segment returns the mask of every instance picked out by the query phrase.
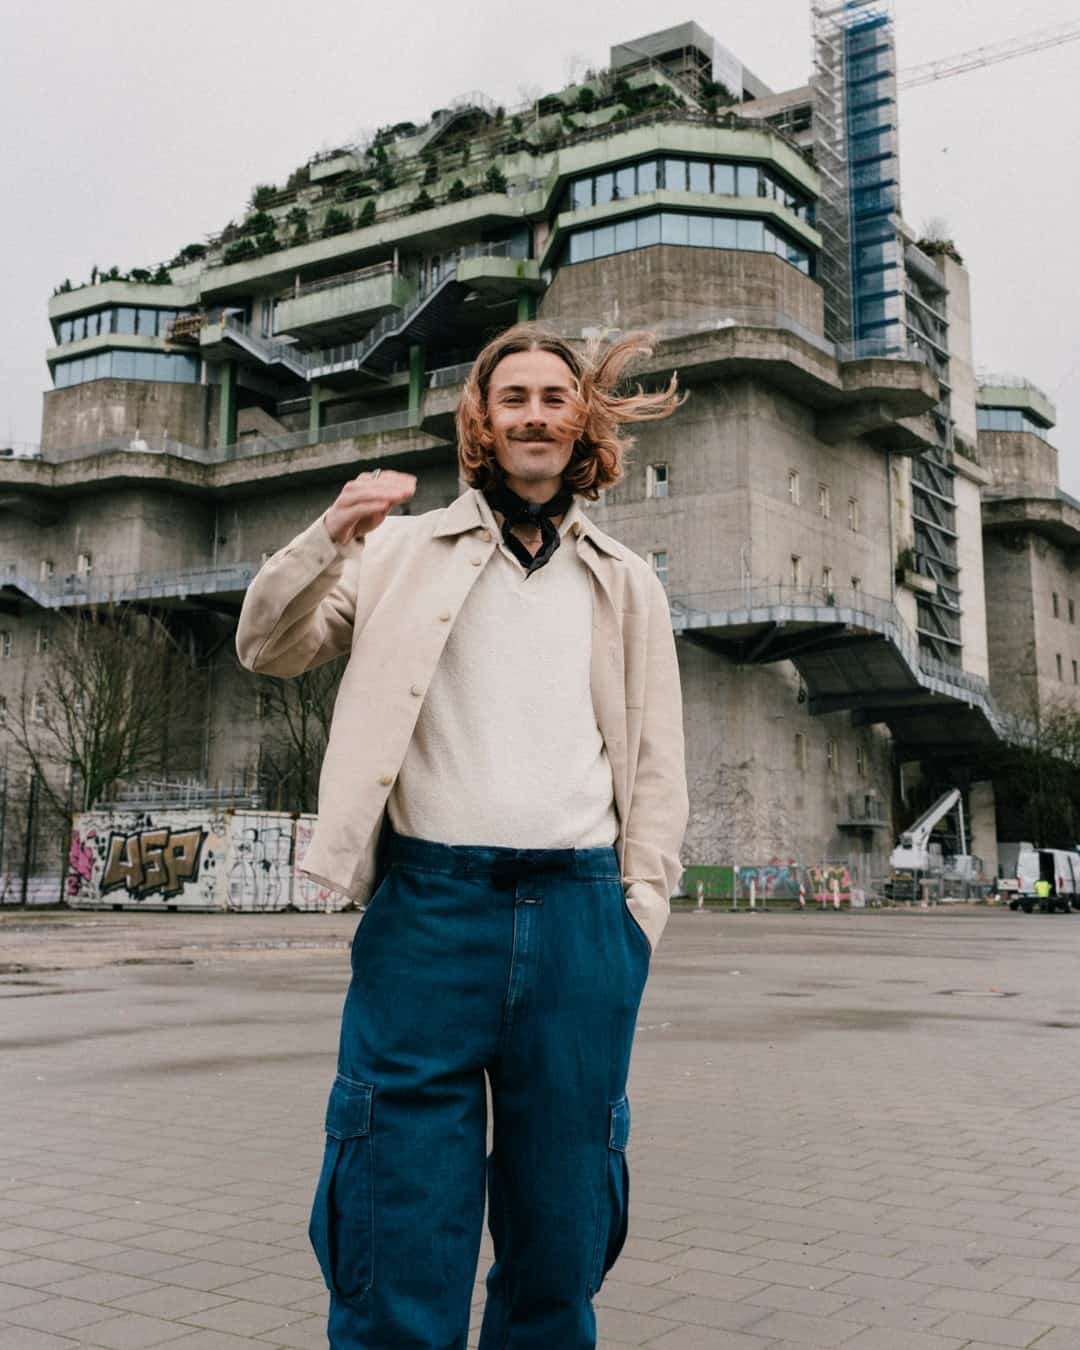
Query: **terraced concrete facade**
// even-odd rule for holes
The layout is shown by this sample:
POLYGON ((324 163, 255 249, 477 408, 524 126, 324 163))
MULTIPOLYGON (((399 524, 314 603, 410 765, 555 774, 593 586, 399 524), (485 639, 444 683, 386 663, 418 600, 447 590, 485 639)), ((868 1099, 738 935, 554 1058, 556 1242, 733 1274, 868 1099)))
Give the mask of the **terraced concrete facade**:
MULTIPOLYGON (((657 56, 613 67, 520 110, 495 109, 479 95, 300 166, 285 189, 258 188, 248 218, 132 281, 112 278, 53 296, 50 366, 59 386, 46 393, 40 456, 0 461, 3 676, 10 698, 43 659, 37 634, 63 612, 105 599, 161 607, 202 652, 206 706, 161 775, 253 779, 270 732, 252 678, 237 669, 229 639, 245 585, 263 560, 326 509, 347 477, 378 463, 418 474, 417 512, 445 505, 458 494, 452 415, 466 367, 488 336, 518 319, 537 316, 576 341, 599 331, 652 328, 659 346, 640 378, 660 382, 675 368, 691 398, 670 422, 642 429, 622 482, 591 510, 599 524, 652 562, 668 589, 683 674, 692 807, 687 863, 842 862, 867 886, 882 875, 894 834, 915 810, 896 793, 900 764, 917 765, 928 784, 949 778, 959 757, 966 787, 978 783, 978 755, 1001 734, 988 680, 979 467, 942 450, 932 416, 942 403, 939 380, 920 350, 838 345, 826 337, 814 210, 820 186, 804 134, 792 133, 808 91, 776 96, 747 71, 743 89, 720 83, 684 33, 657 56), (962 574, 962 644, 942 663, 918 643, 919 597, 933 587, 913 536, 912 466, 931 454, 956 483, 954 535, 962 574)), ((994 867, 993 791, 977 785, 974 851, 994 867)), ((953 370, 970 368, 970 323, 953 318, 953 370)), ((952 415, 975 424, 974 391, 953 374, 952 415)), ((951 287, 966 307, 962 268, 951 287)))

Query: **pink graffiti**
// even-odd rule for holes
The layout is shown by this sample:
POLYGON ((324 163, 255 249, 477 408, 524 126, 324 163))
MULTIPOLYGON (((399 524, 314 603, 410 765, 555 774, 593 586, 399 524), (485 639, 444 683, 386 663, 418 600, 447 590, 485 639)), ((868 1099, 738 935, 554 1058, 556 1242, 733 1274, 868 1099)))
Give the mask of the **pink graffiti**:
POLYGON ((92 833, 88 836, 88 841, 84 843, 73 830, 69 853, 69 873, 66 887, 68 895, 74 897, 79 895, 84 884, 91 882, 95 860, 95 852, 90 840, 96 836, 92 833))

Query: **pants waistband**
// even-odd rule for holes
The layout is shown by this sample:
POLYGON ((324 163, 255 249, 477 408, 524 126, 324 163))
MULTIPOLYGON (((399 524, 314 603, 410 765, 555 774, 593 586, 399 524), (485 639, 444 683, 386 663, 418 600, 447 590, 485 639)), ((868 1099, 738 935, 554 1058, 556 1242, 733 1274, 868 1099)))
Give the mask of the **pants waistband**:
POLYGON ((479 876, 497 880, 543 873, 561 874, 581 878, 620 880, 617 854, 613 846, 578 849, 518 849, 490 846, 454 846, 389 832, 386 845, 386 860, 389 865, 397 864, 453 876, 479 876))

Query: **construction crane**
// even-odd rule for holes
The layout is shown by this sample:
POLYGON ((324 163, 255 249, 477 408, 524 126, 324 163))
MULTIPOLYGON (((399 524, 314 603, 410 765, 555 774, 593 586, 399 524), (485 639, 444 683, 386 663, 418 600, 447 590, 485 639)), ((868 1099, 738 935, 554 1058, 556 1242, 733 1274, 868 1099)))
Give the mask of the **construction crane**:
POLYGON ((1080 21, 1071 21, 998 43, 986 45, 961 54, 902 70, 897 75, 897 88, 906 89, 934 82, 975 69, 1001 62, 1080 39, 1080 21))

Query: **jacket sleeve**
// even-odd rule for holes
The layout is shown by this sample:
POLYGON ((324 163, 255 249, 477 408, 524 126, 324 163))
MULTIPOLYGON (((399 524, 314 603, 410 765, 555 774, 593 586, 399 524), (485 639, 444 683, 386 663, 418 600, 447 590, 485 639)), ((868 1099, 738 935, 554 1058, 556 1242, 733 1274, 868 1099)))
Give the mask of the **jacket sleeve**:
POLYGON ((329 534, 322 516, 266 562, 250 584, 245 595, 236 633, 236 649, 241 664, 250 671, 273 676, 296 676, 350 651, 355 609, 355 574, 357 563, 347 569, 346 559, 360 559, 364 540, 354 540, 339 548, 329 534))
POLYGON ((650 598, 642 730, 635 780, 624 831, 623 879, 628 907, 655 949, 670 913, 669 897, 679 882, 682 870, 679 857, 689 814, 680 677, 667 597, 660 582, 650 574, 650 598))

